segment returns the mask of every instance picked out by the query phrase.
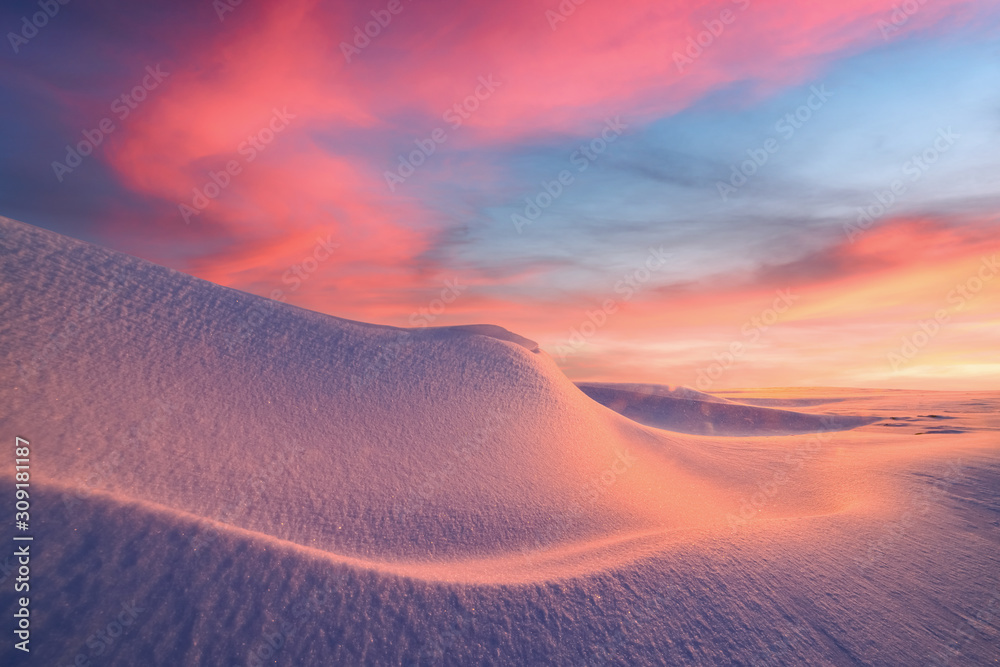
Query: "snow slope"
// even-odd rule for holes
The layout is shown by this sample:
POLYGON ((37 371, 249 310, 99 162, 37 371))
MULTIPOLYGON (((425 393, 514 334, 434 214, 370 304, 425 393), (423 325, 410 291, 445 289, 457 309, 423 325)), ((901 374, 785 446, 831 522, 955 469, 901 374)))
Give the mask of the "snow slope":
MULTIPOLYGON (((33 664, 70 665, 81 655, 97 664, 723 664, 911 664, 961 636, 950 629, 996 591, 998 498, 996 395, 927 394, 846 396, 836 403, 840 428, 852 412, 900 418, 836 433, 815 415, 706 400, 709 410, 739 409, 746 437, 719 438, 670 432, 625 418, 579 391, 532 340, 490 325, 409 330, 346 321, 230 290, 131 257, 0 218, 0 433, 11 444, 16 434, 32 441, 33 533, 33 664), (889 528, 925 489, 942 488, 897 537, 889 528), (915 405, 958 408, 946 434, 936 418, 918 416, 915 405), (815 424, 814 436, 788 437, 815 424)), ((952 664, 975 664, 995 655, 996 621, 980 622, 952 664)), ((8 619, 15 604, 6 567, 0 611, 8 619)), ((731 431, 732 414, 710 411, 708 423, 731 431)), ((4 665, 18 657, 7 643, 0 650, 4 665)), ((9 465, 0 484, 13 489, 9 465)))
POLYGON ((740 404, 682 387, 670 389, 653 385, 644 385, 605 383, 577 383, 578 387, 592 399, 637 422, 666 430, 699 435, 733 436, 789 435, 827 431, 847 430, 879 421, 879 417, 869 417, 828 413, 821 415, 740 404))

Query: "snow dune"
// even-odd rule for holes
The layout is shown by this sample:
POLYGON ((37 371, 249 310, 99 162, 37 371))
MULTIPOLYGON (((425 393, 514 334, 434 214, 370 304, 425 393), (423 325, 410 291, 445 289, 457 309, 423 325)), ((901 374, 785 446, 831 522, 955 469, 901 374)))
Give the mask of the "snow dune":
POLYGON ((594 400, 635 421, 666 430, 698 435, 741 436, 784 435, 846 430, 879 421, 879 417, 869 417, 831 414, 820 415, 741 404, 685 388, 668 389, 661 386, 606 383, 578 383, 579 388, 594 400))
MULTIPOLYGON (((996 487, 995 395, 970 395, 953 420, 918 444, 917 403, 937 412, 954 397, 851 394, 802 404, 814 412, 769 409, 687 390, 571 383, 533 341, 490 324, 410 330, 347 321, 223 288, 151 263, 0 218, 0 428, 11 442, 15 433, 32 441, 39 579, 33 585, 40 664, 73 664, 79 654, 104 664, 583 664, 888 663, 943 647, 948 624, 974 600, 989 600, 988 572, 996 572, 996 487), (910 498, 938 480, 944 489, 917 527, 888 542, 886 527, 906 510, 910 498), (121 637, 88 643, 133 598, 142 610, 121 637), (872 414, 912 419, 905 427, 884 428, 872 414), (918 579, 944 553, 952 569, 918 579), (908 619, 903 630, 887 623, 885 609, 908 619)), ((961 650, 977 659, 989 654, 990 645, 967 640, 961 650)), ((5 616, 14 603, 6 587, 0 605, 5 616)))
POLYGON ((648 532, 724 526, 725 508, 737 504, 741 464, 721 462, 699 443, 656 432, 601 408, 576 388, 534 343, 498 327, 482 326, 408 330, 364 324, 324 316, 210 284, 143 261, 7 222, 5 270, 14 280, 5 285, 4 335, 23 372, 11 397, 13 414, 39 415, 38 406, 58 406, 58 417, 33 422, 38 438, 59 443, 38 466, 41 480, 84 482, 96 467, 113 460, 115 470, 95 485, 112 493, 212 518, 232 509, 230 524, 291 542, 354 558, 451 563, 556 548, 574 548, 648 532), (256 485, 267 487, 267 503, 241 503, 241 492, 256 485), (131 433, 149 422, 150 437, 131 433))

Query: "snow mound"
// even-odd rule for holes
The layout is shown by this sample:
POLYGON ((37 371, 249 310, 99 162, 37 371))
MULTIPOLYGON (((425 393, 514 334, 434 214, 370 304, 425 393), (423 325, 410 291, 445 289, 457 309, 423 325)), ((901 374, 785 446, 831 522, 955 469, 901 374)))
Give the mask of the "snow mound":
MULTIPOLYGON (((173 665, 684 664, 985 664, 996 658, 996 624, 963 621, 986 617, 996 601, 1000 467, 996 457, 997 394, 837 389, 726 392, 729 401, 670 387, 572 384, 532 341, 492 325, 408 330, 356 322, 314 313, 208 283, 140 260, 0 217, 0 432, 31 441, 31 664, 173 665), (753 407, 752 400, 810 407, 835 397, 839 410, 885 415, 896 428, 868 427, 789 438, 764 436, 814 429, 825 416, 753 407)), ((0 614, 13 618, 15 557, 0 558, 0 614)), ((0 664, 22 663, 24 656, 9 642, 0 648, 0 664)), ((0 483, 13 490, 13 465, 5 465, 0 483)))
POLYGON ((604 384, 578 383, 578 387, 594 400, 637 422, 665 430, 696 435, 737 436, 793 435, 847 430, 879 421, 879 417, 827 414, 811 414, 736 403, 684 388, 660 387, 656 385, 604 384))
POLYGON ((724 523, 722 505, 733 493, 704 471, 698 443, 671 440, 597 405, 581 393, 532 341, 490 325, 410 330, 355 322, 319 314, 225 288, 147 262, 9 220, 2 220, 2 362, 9 381, 1 391, 11 413, 36 426, 35 437, 51 445, 37 472, 41 479, 171 508, 344 557, 375 562, 472 563, 512 558, 510 571, 529 566, 525 554, 564 550, 587 553, 589 546, 628 540, 652 531, 674 531, 724 523))

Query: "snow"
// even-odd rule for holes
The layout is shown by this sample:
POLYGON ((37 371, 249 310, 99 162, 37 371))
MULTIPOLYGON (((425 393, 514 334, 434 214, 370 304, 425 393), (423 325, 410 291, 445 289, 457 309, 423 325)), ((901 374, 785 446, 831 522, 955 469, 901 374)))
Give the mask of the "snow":
MULTIPOLYGON (((11 444, 17 434, 32 443, 32 665, 72 665, 78 656, 101 665, 564 664, 987 664, 998 659, 1000 484, 998 393, 900 392, 819 388, 706 394, 650 385, 573 385, 532 340, 491 325, 406 330, 343 320, 231 290, 128 256, 0 217, 0 430, 11 444)), ((0 610, 8 620, 16 603, 9 568, 4 566, 0 610)), ((0 648, 0 664, 22 664, 9 639, 0 648)), ((4 464, 2 485, 13 490, 12 466, 4 464)))

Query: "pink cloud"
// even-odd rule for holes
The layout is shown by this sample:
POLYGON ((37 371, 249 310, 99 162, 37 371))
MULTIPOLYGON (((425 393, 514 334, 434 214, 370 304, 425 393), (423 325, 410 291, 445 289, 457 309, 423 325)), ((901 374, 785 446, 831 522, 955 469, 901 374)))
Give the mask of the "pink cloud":
MULTIPOLYGON (((169 81, 110 142, 106 156, 123 183, 135 192, 179 205, 190 204, 214 174, 235 160, 241 169, 198 216, 159 215, 148 222, 153 233, 203 241, 210 249, 179 267, 210 280, 267 295, 282 288, 286 300, 341 316, 401 324, 451 277, 446 269, 421 259, 445 224, 418 197, 388 193, 382 172, 393 160, 393 133, 419 135, 407 122, 433 129, 448 108, 472 94, 484 76, 501 84, 451 139, 455 146, 473 147, 519 141, 546 134, 585 132, 604 118, 628 110, 629 122, 640 123, 683 109, 707 93, 737 81, 753 81, 757 96, 816 77, 828 60, 882 43, 877 23, 892 11, 882 1, 858 0, 810 5, 774 0, 700 3, 696 9, 660 3, 584 3, 552 29, 548 12, 559 4, 519 1, 500 4, 405 3, 383 32, 346 62, 340 46, 376 7, 363 4, 327 6, 312 2, 275 3, 260 8, 244 7, 213 36, 186 44, 187 56, 174 63, 169 81), (291 292, 285 275, 331 236, 338 245, 336 260, 326 262, 291 292), (250 137, 268 131, 277 110, 292 118, 250 162, 241 149, 250 137), (705 30, 718 32, 697 52, 684 49, 705 30), (351 146, 320 138, 330 132, 354 138, 351 146), (675 52, 690 58, 679 67, 675 52)), ((855 245, 834 247, 824 259, 838 266, 838 275, 806 278, 800 286, 819 295, 820 309, 862 319, 876 316, 849 303, 873 278, 902 287, 915 274, 913 259, 962 263, 966 258, 928 257, 922 246, 968 250, 970 241, 949 228, 912 220, 873 230, 855 245)), ((624 305, 612 330, 617 337, 673 336, 730 324, 772 297, 777 279, 796 267, 773 267, 730 288, 707 284, 669 294, 670 308, 657 308, 655 292, 624 305)), ((436 323, 487 320, 551 341, 573 324, 585 301, 525 305, 473 288, 436 323)), ((901 30, 928 30, 941 15, 960 16, 964 1, 928 3, 901 30)), ((489 165, 467 170, 489 188, 494 177, 489 165)), ((474 275, 463 277, 481 288, 500 286, 474 275)), ((907 300, 913 313, 931 298, 907 300)), ((897 307, 883 294, 883 307, 897 307)))

